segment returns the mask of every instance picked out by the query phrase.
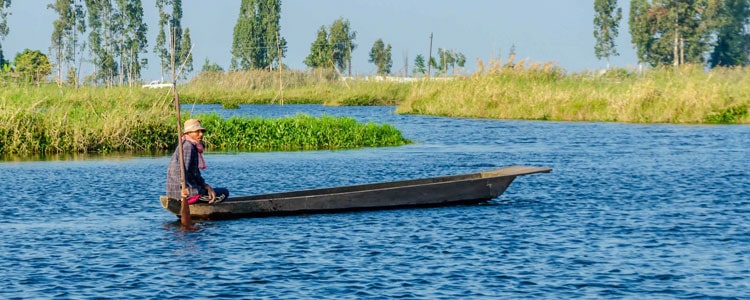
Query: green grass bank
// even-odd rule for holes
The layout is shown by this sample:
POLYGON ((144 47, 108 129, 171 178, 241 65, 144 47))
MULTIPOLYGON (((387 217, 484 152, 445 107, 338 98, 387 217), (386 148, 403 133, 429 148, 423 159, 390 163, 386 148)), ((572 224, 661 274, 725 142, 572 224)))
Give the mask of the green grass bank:
MULTIPOLYGON (((147 89, 122 87, 112 88, 85 87, 78 89, 57 87, 53 85, 35 86, 16 86, 5 84, 0 91, 0 153, 8 155, 19 155, 70 153, 149 152, 172 151, 177 141, 176 123, 169 89, 147 89)), ((201 118, 209 131, 205 137, 208 150, 229 151, 312 150, 325 149, 343 149, 363 147, 397 146, 409 143, 398 130, 388 124, 360 123, 351 118, 341 117, 313 117, 302 115, 279 119, 239 118, 223 119, 215 115, 190 116, 183 113, 183 120, 192 117, 201 118)))

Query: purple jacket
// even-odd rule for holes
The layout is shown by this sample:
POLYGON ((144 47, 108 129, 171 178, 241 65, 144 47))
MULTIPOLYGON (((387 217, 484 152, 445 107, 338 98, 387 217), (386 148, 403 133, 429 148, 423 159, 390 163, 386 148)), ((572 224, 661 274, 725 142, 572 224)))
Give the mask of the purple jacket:
MULTIPOLYGON (((185 182, 190 191, 190 196, 197 194, 207 195, 207 192, 205 188, 205 181, 201 175, 199 165, 198 151, 195 145, 188 141, 183 141, 183 150, 186 169, 185 174, 185 182)), ((166 192, 168 197, 175 199, 181 199, 181 193, 180 175, 179 164, 179 147, 176 147, 175 151, 170 161, 167 172, 166 192)))

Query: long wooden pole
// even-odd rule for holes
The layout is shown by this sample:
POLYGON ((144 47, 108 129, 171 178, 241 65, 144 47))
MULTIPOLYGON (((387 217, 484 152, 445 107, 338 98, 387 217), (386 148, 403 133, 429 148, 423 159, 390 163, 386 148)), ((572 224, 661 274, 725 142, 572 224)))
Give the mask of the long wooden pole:
MULTIPOLYGON (((178 144, 180 172, 181 189, 186 189, 185 170, 185 163, 182 139, 181 112, 179 99, 179 95, 176 89, 176 79, 175 58, 176 40, 175 42, 176 29, 172 28, 171 49, 172 75, 172 88, 176 112, 178 144)), ((192 220, 188 201, 185 197, 181 195, 181 210, 180 217, 183 228, 191 230, 195 229, 192 220)))
MULTIPOLYGON (((184 154, 183 150, 181 121, 180 112, 179 95, 176 91, 175 87, 176 85, 176 81, 173 81, 174 96, 175 108, 176 106, 178 141, 179 160, 180 170, 181 188, 184 189, 186 188, 185 171, 185 163, 184 154)), ((193 229, 193 225, 191 217, 189 205, 187 199, 183 196, 181 196, 181 223, 184 227, 189 229, 193 229)))

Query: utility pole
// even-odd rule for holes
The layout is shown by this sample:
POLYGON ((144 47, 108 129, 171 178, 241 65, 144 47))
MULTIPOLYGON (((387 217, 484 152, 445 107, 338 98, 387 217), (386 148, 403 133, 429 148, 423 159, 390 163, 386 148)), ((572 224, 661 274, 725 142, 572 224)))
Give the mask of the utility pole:
POLYGON ((675 33, 673 51, 673 59, 674 63, 673 63, 675 67, 679 66, 680 62, 679 50, 679 39, 680 41, 679 34, 679 12, 676 6, 675 9, 675 15, 676 19, 675 24, 675 33))
POLYGON ((406 50, 403 52, 404 66, 404 77, 409 77, 408 66, 408 50, 406 50))
POLYGON ((280 45, 279 33, 277 31, 277 48, 279 63, 279 91, 280 103, 283 107, 283 64, 282 60, 283 54, 280 45))
POLYGON ((432 52, 432 47, 433 37, 433 33, 430 34, 430 38, 429 55, 427 64, 428 66, 427 78, 429 79, 431 75, 431 70, 432 52))
POLYGON ((351 77, 352 77, 352 73, 351 56, 351 47, 350 42, 351 42, 349 38, 347 38, 346 43, 347 41, 348 65, 348 76, 351 77))

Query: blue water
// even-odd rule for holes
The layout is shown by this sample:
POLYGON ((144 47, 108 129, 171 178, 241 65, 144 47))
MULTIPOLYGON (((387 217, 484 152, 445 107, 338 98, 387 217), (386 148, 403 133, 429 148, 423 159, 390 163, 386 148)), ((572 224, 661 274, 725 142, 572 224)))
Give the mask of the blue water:
POLYGON ((391 123, 416 143, 402 147, 310 152, 208 153, 205 177, 215 186, 226 186, 236 195, 404 179, 478 171, 509 165, 553 167, 553 173, 519 177, 502 196, 484 205, 262 218, 199 223, 199 232, 181 232, 175 217, 161 208, 157 197, 163 193, 168 156, 76 156, 60 160, 0 162, 0 178, 3 182, 0 210, 0 271, 0 298, 129 298, 368 299, 432 299, 595 298, 599 299, 750 298, 750 126, 697 126, 483 120, 395 115, 390 107, 244 106, 237 111, 204 106, 182 106, 189 111, 215 111, 223 115, 285 116, 302 112, 313 115, 353 116, 359 120, 391 123))

